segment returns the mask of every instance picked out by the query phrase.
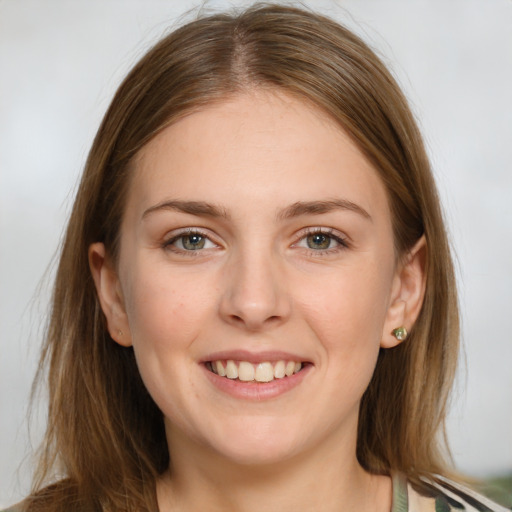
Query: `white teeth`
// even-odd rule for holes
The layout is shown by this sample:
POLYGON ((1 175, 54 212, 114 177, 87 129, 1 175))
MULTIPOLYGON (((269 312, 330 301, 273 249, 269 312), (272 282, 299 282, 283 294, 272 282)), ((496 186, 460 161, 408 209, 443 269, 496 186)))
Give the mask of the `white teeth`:
POLYGON ((295 362, 291 361, 289 361, 286 365, 285 372, 286 376, 290 376, 293 375, 295 368, 295 362))
POLYGON ((280 379, 284 377, 285 375, 285 362, 283 361, 278 361, 275 366, 274 369, 274 377, 280 379))
POLYGON ((279 360, 273 363, 269 362, 264 362, 255 364, 245 361, 236 362, 233 360, 222 361, 218 360, 209 362, 209 367, 213 372, 222 377, 226 377, 230 379, 238 379, 244 382, 249 382, 254 381, 263 383, 272 381, 275 379, 281 379, 286 376, 289 377, 300 371, 303 366, 301 362, 279 360))
POLYGON ((239 363, 238 372, 238 378, 242 381, 253 381, 255 378, 255 371, 254 367, 251 363, 243 361, 239 363))
POLYGON ((231 379, 235 379, 238 378, 238 369, 236 364, 232 360, 228 360, 226 364, 226 376, 231 379))
POLYGON ((255 372, 255 380, 259 382, 271 382, 274 378, 274 368, 270 362, 265 362, 257 365, 255 372))
POLYGON ((224 377, 226 376, 226 371, 221 361, 216 361, 214 364, 216 372, 219 376, 224 377))

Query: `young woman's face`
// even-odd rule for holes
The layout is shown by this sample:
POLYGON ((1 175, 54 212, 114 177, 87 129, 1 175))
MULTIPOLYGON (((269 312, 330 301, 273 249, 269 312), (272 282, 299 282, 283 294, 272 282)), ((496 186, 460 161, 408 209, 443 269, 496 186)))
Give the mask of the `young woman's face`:
POLYGON ((122 228, 119 263, 111 278, 104 278, 104 306, 112 336, 121 344, 133 346, 144 384, 164 415, 171 453, 176 445, 186 443, 189 449, 205 450, 241 463, 263 463, 289 459, 313 448, 345 445, 354 451, 360 399, 371 378, 380 347, 397 343, 390 334, 404 309, 399 304, 401 285, 394 251, 391 219, 385 189, 374 169, 350 139, 326 115, 302 101, 282 93, 256 92, 237 96, 186 117, 164 130, 141 151, 136 160, 122 228))

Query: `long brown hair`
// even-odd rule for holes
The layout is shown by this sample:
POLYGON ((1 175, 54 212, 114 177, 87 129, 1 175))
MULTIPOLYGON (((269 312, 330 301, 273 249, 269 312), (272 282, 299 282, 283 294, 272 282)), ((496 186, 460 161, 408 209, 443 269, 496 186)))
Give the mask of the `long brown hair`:
POLYGON ((28 503, 30 510, 156 510, 155 479, 170 465, 162 415, 145 389, 138 372, 132 349, 121 347, 110 338, 90 273, 87 254, 90 243, 103 242, 114 262, 117 254, 119 229, 134 156, 153 137, 178 118, 241 91, 259 87, 280 89, 313 103, 337 121, 371 161, 385 185, 391 207, 397 256, 403 256, 423 234, 427 240, 426 291, 422 310, 408 340, 396 348, 381 351, 373 378, 361 402, 357 450, 358 460, 369 472, 403 471, 413 478, 446 470, 437 436, 442 429, 457 357, 459 329, 456 293, 450 252, 436 190, 420 133, 405 99, 392 76, 370 48, 354 34, 328 18, 295 8, 273 5, 257 5, 240 13, 214 15, 193 21, 170 34, 153 47, 131 71, 118 90, 104 118, 90 152, 65 235, 54 290, 50 321, 40 365, 48 368, 49 396, 48 426, 33 494, 28 503))

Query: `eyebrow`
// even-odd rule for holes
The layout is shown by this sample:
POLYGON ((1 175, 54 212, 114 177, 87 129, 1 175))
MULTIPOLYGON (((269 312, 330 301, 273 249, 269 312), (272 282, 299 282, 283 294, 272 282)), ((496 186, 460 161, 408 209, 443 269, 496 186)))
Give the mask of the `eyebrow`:
MULTIPOLYGON (((278 212, 277 217, 278 220, 284 220, 304 215, 317 215, 327 213, 336 210, 344 210, 354 212, 371 221, 372 219, 370 215, 364 208, 353 202, 345 199, 338 198, 336 199, 313 201, 298 201, 278 212)), ((154 212, 170 210, 198 216, 205 216, 215 218, 229 219, 230 215, 225 208, 207 202, 201 201, 168 200, 157 204, 145 210, 142 216, 142 220, 154 212)))
POLYGON ((142 215, 142 219, 155 212, 168 210, 175 211, 198 216, 205 216, 215 218, 223 218, 228 219, 230 214, 223 208, 207 202, 199 201, 168 200, 157 204, 145 210, 142 215))
POLYGON ((344 210, 354 212, 371 221, 373 221, 369 213, 364 208, 353 202, 345 199, 338 198, 334 199, 317 201, 299 201, 287 207, 278 213, 277 218, 281 220, 288 219, 302 215, 315 215, 327 213, 336 210, 344 210))

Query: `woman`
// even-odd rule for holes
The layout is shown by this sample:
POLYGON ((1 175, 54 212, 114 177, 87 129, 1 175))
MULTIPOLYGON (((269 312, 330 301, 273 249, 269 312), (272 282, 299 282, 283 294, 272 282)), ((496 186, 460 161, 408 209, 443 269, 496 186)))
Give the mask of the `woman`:
POLYGON ((23 505, 26 510, 320 510, 400 511, 411 510, 502 510, 439 476, 450 473, 436 437, 442 427, 457 356, 458 316, 452 265, 437 195, 422 141, 404 97, 385 67, 360 39, 325 17, 286 7, 262 5, 236 15, 217 15, 192 22, 163 39, 138 63, 118 90, 93 144, 71 216, 62 251, 43 361, 49 364, 50 403, 49 424, 35 491, 23 505), (61 478, 47 485, 55 468, 61 478))

